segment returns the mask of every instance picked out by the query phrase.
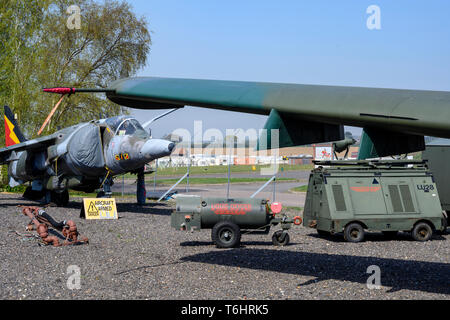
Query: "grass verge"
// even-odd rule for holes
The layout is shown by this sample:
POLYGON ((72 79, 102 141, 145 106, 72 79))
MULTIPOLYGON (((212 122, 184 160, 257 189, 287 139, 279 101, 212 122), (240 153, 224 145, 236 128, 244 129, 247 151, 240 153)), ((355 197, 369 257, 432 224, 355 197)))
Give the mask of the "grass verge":
MULTIPOLYGON (((228 170, 228 166, 224 165, 217 166, 200 166, 190 167, 190 175, 215 174, 227 174, 228 170)), ((270 165, 232 165, 230 168, 231 173, 259 173, 262 168, 270 168, 270 165)), ((169 168, 158 168, 157 172, 158 176, 162 176, 179 175, 181 176, 187 172, 187 167, 171 167, 169 168)), ((309 171, 313 169, 314 165, 286 165, 282 164, 284 165, 279 165, 278 170, 281 171, 303 170, 307 170, 309 171)), ((135 175, 130 174, 126 174, 124 178, 135 177, 135 175)))
MULTIPOLYGON (((228 184, 228 178, 209 178, 189 178, 189 184, 228 184)), ((244 183, 265 182, 269 180, 266 178, 231 178, 229 183, 244 183)), ((171 185, 177 182, 180 179, 158 179, 156 182, 157 185, 171 185)), ((277 181, 297 181, 296 179, 290 178, 278 178, 277 181)), ((146 184, 152 184, 154 180, 146 180, 146 184)), ((179 185, 184 185, 188 182, 184 179, 179 185)))
POLYGON ((303 186, 296 187, 289 190, 289 191, 294 192, 307 192, 308 186, 309 185, 301 185, 303 186))

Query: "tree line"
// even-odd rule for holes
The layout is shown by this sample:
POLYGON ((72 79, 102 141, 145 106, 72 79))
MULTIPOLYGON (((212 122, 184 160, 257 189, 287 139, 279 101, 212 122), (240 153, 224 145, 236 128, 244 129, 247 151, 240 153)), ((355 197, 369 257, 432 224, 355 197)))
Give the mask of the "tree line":
MULTIPOLYGON (((136 16, 131 5, 123 1, 107 0, 101 3, 90 0, 79 0, 75 2, 68 0, 0 0, 0 104, 10 106, 17 116, 18 121, 26 136, 30 138, 36 137, 38 130, 60 97, 56 95, 42 93, 42 87, 63 86, 105 88, 114 80, 135 75, 139 69, 146 65, 151 43, 151 38, 146 18, 136 16), (79 9, 70 11, 69 7, 74 6, 79 9)), ((46 135, 66 126, 101 117, 117 115, 123 111, 120 106, 114 104, 105 98, 103 94, 79 94, 64 99, 42 135, 46 135)), ((4 129, 2 124, 0 132, 3 137, 4 129)), ((4 139, 0 139, 0 145, 4 145, 4 139)))

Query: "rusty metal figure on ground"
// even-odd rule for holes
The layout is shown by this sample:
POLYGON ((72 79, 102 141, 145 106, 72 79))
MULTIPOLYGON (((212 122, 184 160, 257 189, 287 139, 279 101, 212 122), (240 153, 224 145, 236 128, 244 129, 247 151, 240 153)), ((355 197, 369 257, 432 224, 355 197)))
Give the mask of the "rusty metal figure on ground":
POLYGON ((33 206, 22 206, 22 213, 31 219, 25 230, 29 231, 36 230, 43 242, 47 245, 51 244, 54 246, 61 246, 88 243, 88 238, 84 237, 79 237, 79 235, 75 222, 71 220, 56 222, 44 209, 33 206), (49 234, 49 227, 60 231, 65 238, 64 242, 60 244, 59 237, 49 234))

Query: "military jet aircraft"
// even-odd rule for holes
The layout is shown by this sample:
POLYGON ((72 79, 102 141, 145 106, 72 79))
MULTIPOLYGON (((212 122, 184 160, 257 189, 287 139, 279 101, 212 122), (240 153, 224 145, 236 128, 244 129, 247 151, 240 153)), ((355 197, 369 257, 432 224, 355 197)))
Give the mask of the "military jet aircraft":
POLYGON ((50 135, 26 141, 9 107, 5 106, 4 111, 6 147, 0 150, 0 164, 8 164, 9 185, 14 186, 31 182, 24 193, 24 197, 35 200, 43 199, 61 206, 67 205, 69 198, 68 188, 89 193, 101 188, 103 189, 97 196, 110 196, 114 176, 129 172, 136 173, 138 177, 138 203, 145 203, 145 189, 142 190, 144 179, 144 165, 155 159, 170 155, 175 146, 173 142, 160 139, 153 139, 134 117, 126 116, 119 116, 82 123, 60 130, 50 135))
MULTIPOLYGON (((334 86, 253 82, 143 77, 119 79, 102 90, 111 101, 131 108, 148 109, 182 108, 187 105, 241 112, 269 115, 264 129, 279 129, 279 147, 285 147, 342 140, 345 138, 343 125, 355 126, 364 128, 361 144, 368 147, 360 147, 365 156, 359 158, 395 155, 424 150, 424 135, 446 138, 450 137, 450 92, 334 86)), ((65 88, 66 93, 82 92, 85 89, 65 88)), ((259 145, 270 148, 271 144, 269 133, 268 139, 259 145)))

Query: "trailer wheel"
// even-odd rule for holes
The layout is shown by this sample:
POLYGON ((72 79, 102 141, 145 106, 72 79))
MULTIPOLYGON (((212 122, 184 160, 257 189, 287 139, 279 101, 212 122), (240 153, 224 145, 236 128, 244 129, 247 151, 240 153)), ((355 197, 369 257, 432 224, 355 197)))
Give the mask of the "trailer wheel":
POLYGON ((428 241, 431 237, 433 233, 433 231, 431 227, 428 223, 424 222, 418 222, 414 227, 411 232, 412 236, 414 240, 424 242, 424 241, 428 241))
POLYGON ((218 248, 230 248, 238 246, 240 242, 241 236, 240 228, 236 224, 232 222, 222 221, 215 224, 212 230, 212 240, 218 248))
POLYGON ((438 232, 438 234, 442 234, 443 235, 447 234, 448 221, 448 217, 446 212, 444 211, 443 210, 442 225, 442 230, 438 232))
POLYGON ((344 239, 349 242, 354 242, 354 243, 363 241, 364 237, 364 230, 360 223, 352 223, 348 225, 347 225, 344 230, 344 239))
POLYGON ((272 239, 273 245, 278 246, 284 246, 288 244, 290 240, 289 234, 287 233, 284 234, 284 239, 283 236, 283 230, 278 230, 273 234, 272 239))

